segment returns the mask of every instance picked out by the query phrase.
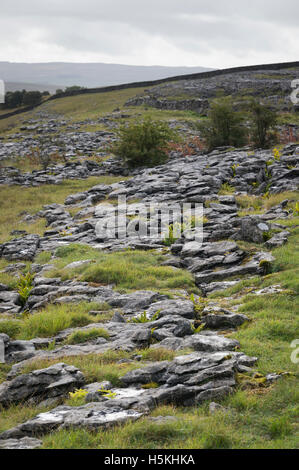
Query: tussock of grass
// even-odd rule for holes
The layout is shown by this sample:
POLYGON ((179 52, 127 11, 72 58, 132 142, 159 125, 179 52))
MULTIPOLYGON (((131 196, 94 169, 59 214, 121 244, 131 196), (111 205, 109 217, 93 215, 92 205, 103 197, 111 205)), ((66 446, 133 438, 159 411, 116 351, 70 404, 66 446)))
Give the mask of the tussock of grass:
POLYGON ((223 185, 222 183, 220 190, 218 194, 221 195, 231 195, 235 193, 235 187, 231 185, 228 183, 224 183, 223 185))
POLYGON ((74 244, 67 247, 60 248, 56 251, 56 255, 61 259, 56 262, 56 269, 50 272, 49 276, 58 276, 65 280, 76 277, 81 280, 101 284, 113 284, 118 288, 138 290, 149 289, 195 288, 194 281, 192 275, 186 271, 160 265, 164 259, 163 256, 154 252, 136 251, 128 250, 123 252, 111 253, 98 252, 98 251, 82 245, 74 244), (81 259, 93 259, 92 263, 70 270, 63 269, 70 263, 81 259))
POLYGON ((28 420, 31 419, 37 415, 37 413, 41 413, 49 411, 52 407, 39 407, 37 411, 37 406, 32 406, 20 404, 16 405, 13 405, 8 408, 2 408, 0 405, 0 414, 1 418, 0 421, 0 433, 28 420))
POLYGON ((269 433, 272 439, 283 437, 289 435, 292 431, 292 427, 287 417, 282 417, 280 418, 273 418, 270 420, 268 425, 269 433))
POLYGON ((2 333, 7 334, 10 338, 15 339, 20 333, 22 329, 22 322, 17 320, 12 320, 9 319, 5 320, 0 320, 0 333, 2 333))
POLYGON ((49 305, 44 309, 38 312, 26 316, 22 319, 18 321, 8 319, 4 321, 0 321, 0 332, 6 333, 13 338, 28 340, 39 337, 50 337, 54 336, 63 330, 69 328, 82 327, 98 321, 103 321, 103 315, 96 316, 88 315, 89 310, 97 310, 99 304, 86 302, 75 305, 64 304, 58 305, 49 305))
MULTIPOLYGON (((7 375, 9 372, 11 368, 11 366, 7 364, 4 364, 0 363, 0 384, 6 380, 7 375)), ((1 406, 0 408, 0 416, 1 414, 1 406)), ((1 426, 1 419, 0 421, 0 428, 1 426)))
POLYGON ((35 261, 38 264, 44 264, 49 263, 52 257, 52 253, 47 251, 43 251, 36 256, 35 261))
POLYGON ((105 330, 101 328, 94 328, 92 329, 77 331, 68 336, 69 337, 65 340, 66 344, 78 344, 87 342, 100 337, 107 339, 109 339, 109 333, 105 330))
POLYGON ((169 361, 173 360, 175 356, 175 352, 164 348, 161 348, 153 349, 150 348, 143 351, 142 352, 142 357, 144 360, 156 362, 154 361, 169 361))

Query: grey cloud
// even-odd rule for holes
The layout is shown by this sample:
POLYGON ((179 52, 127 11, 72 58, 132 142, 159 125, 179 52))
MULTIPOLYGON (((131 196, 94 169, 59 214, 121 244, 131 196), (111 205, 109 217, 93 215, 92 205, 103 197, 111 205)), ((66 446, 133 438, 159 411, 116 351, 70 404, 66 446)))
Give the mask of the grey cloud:
MULTIPOLYGON (((210 53, 213 57, 222 54, 240 63, 240 58, 268 56, 272 58, 277 56, 277 60, 297 60, 299 48, 296 44, 298 33, 299 2, 295 0, 250 0, 209 1, 205 0, 153 0, 149 1, 135 0, 63 0, 40 1, 34 0, 10 0, 1 5, 0 34, 0 60, 11 60, 5 53, 4 42, 8 43, 8 52, 22 48, 20 38, 16 37, 20 30, 24 40, 28 42, 33 30, 39 32, 39 47, 43 47, 48 51, 45 60, 56 60, 51 55, 51 47, 65 55, 65 61, 70 51, 73 57, 81 52, 97 57, 107 56, 111 60, 123 58, 128 60, 139 57, 139 63, 146 59, 147 52, 160 39, 163 47, 157 47, 156 62, 162 64, 168 60, 167 48, 177 49, 178 66, 185 56, 197 61, 196 65, 222 66, 227 64, 210 64, 201 63, 210 53)), ((38 47, 32 43, 32 52, 38 47)), ((26 56, 25 60, 30 61, 30 57, 26 56)))

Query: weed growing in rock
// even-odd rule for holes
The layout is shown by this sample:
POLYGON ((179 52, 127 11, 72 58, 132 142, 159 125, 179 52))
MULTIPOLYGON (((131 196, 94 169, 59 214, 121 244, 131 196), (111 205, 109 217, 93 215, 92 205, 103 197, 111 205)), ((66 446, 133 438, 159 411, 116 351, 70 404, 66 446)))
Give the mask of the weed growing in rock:
POLYGON ((23 306, 25 305, 32 289, 33 289, 33 285, 34 277, 30 272, 28 272, 24 275, 20 275, 19 281, 17 287, 21 302, 23 306))

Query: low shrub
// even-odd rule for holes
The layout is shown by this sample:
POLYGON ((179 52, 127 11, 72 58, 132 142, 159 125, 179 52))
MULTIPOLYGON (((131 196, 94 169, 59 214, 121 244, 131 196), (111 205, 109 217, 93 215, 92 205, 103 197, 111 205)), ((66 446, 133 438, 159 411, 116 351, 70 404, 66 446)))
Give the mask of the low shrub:
POLYGON ((234 111, 232 100, 228 97, 214 100, 209 111, 207 120, 199 124, 199 129, 202 135, 205 139, 209 150, 213 150, 214 148, 226 146, 241 147, 245 145, 247 141, 246 129, 244 125, 244 116, 240 113, 234 111))
POLYGON ((128 125, 121 126, 118 131, 118 136, 119 140, 115 143, 111 149, 113 153, 121 158, 131 167, 147 166, 150 167, 164 163, 168 156, 169 142, 178 140, 178 134, 169 128, 168 124, 162 121, 153 121, 150 117, 143 120, 133 122, 128 125))

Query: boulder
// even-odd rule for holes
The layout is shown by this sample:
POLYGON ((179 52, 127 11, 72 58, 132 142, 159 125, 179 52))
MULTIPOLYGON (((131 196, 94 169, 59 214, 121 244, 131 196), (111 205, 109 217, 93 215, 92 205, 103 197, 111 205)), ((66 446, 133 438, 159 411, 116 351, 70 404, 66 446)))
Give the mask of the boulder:
POLYGON ((13 403, 19 403, 33 398, 34 402, 39 402, 46 398, 53 398, 65 396, 76 388, 79 388, 85 381, 83 374, 74 366, 69 366, 63 363, 59 363, 45 369, 37 370, 30 373, 18 376, 12 380, 0 384, 0 403, 3 407, 13 403))

